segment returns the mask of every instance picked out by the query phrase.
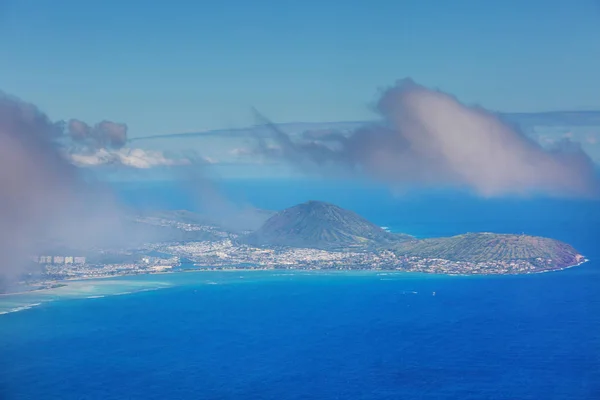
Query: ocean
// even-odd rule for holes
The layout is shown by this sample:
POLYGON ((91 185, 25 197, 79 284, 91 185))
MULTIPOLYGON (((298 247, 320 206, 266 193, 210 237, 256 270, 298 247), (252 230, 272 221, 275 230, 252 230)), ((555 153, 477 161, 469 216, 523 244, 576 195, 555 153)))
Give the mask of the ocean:
MULTIPOLYGON (((277 209, 310 199, 330 201, 354 210, 382 226, 424 237, 474 231, 518 232, 547 236, 570 242, 591 261, 580 266, 556 272, 517 276, 459 276, 374 272, 302 272, 298 271, 200 272, 139 276, 74 282, 49 294, 35 293, 0 303, 0 311, 21 310, 0 315, 0 397, 4 399, 512 399, 600 399, 600 246, 600 209, 597 202, 547 199, 511 200, 484 200, 461 194, 433 193, 396 197, 379 188, 351 185, 305 184, 300 189, 295 182, 230 182, 223 185, 224 193, 259 207, 277 209)), ((142 184, 119 189, 123 200, 134 206, 173 208, 195 208, 174 184, 142 184)))

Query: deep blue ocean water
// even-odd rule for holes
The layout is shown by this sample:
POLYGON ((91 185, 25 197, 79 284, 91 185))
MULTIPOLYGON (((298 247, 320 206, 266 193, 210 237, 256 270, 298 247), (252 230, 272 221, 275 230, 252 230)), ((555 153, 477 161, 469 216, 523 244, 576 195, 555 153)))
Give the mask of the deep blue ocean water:
MULTIPOLYGON (((577 267, 558 272, 521 276, 457 277, 417 274, 346 273, 206 272, 131 277, 105 282, 104 295, 116 286, 161 289, 117 296, 97 297, 97 288, 79 287, 84 295, 66 295, 27 310, 0 315, 0 395, 8 399, 592 399, 600 399, 600 217, 598 203, 561 200, 481 200, 466 196, 436 193, 396 199, 377 188, 317 185, 292 190, 282 184, 252 183, 225 185, 224 191, 262 208, 281 208, 312 198, 331 201, 359 212, 379 224, 424 237, 468 231, 524 232, 554 237, 573 244, 592 261, 577 267)), ((122 198, 132 204, 176 208, 194 208, 176 187, 144 185, 121 191, 122 198)))

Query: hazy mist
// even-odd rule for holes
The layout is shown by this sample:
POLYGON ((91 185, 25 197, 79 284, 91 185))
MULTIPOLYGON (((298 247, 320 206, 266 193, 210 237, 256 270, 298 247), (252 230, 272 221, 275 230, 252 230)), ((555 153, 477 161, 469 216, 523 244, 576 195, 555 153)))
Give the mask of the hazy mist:
MULTIPOLYGON (((0 276, 6 279, 15 278, 32 256, 55 244, 67 244, 72 247, 98 246, 127 241, 122 223, 123 210, 109 190, 99 183, 83 177, 78 169, 70 163, 60 142, 64 134, 62 124, 53 122, 35 106, 5 94, 0 94, 0 184, 2 188, 0 195, 0 252, 3 260, 0 264, 0 276)), ((99 130, 113 140, 113 134, 122 135, 122 130, 113 130, 108 124, 99 130)))

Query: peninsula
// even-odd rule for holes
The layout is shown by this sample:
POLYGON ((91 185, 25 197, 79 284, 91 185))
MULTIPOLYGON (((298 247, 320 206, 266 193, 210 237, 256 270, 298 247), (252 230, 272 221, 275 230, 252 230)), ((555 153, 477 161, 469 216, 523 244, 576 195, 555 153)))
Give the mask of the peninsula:
POLYGON ((37 258, 41 271, 39 278, 53 281, 94 277, 189 270, 267 269, 342 270, 382 270, 448 274, 523 274, 557 270, 580 264, 586 259, 571 246, 554 239, 515 234, 469 233, 451 237, 419 239, 403 233, 390 233, 353 212, 331 204, 319 201, 310 201, 276 212, 259 210, 260 219, 253 229, 236 230, 222 226, 198 214, 187 211, 162 211, 131 216, 131 224, 153 233, 153 240, 133 245, 129 248, 93 250, 87 257, 77 257, 77 254, 41 255, 37 258))

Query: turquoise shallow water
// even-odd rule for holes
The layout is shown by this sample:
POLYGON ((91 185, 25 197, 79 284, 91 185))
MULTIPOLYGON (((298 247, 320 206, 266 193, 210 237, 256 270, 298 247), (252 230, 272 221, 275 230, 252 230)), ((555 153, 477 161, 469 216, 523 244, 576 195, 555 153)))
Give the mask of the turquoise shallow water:
POLYGON ((0 315, 15 312, 21 311, 42 305, 54 301, 88 298, 100 298, 113 295, 124 295, 143 291, 156 290, 172 286, 168 281, 157 279, 148 279, 149 276, 136 279, 133 277, 123 277, 100 279, 72 281, 65 281, 60 283, 67 285, 62 287, 0 296, 0 315))

